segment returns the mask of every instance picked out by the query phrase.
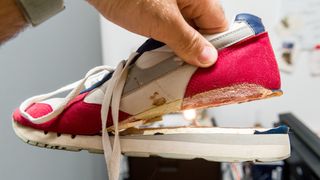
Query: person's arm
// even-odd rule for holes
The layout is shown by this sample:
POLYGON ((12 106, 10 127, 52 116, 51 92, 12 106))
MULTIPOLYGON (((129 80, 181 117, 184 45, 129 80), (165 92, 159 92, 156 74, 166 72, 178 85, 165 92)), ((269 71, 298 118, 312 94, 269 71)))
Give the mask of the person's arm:
POLYGON ((201 34, 212 34, 224 31, 228 28, 228 24, 221 6, 219 0, 86 0, 92 5, 106 18, 116 24, 132 32, 161 41, 168 45, 175 53, 188 63, 197 66, 204 67, 208 67, 216 62, 218 54, 214 46, 204 38, 201 34))
POLYGON ((15 0, 0 0, 0 45, 14 36, 23 30, 28 24, 22 13, 15 0))

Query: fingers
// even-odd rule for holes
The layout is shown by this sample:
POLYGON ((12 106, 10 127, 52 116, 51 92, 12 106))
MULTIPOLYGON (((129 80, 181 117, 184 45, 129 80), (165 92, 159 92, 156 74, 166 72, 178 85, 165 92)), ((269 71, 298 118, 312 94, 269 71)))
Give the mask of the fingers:
POLYGON ((132 32, 149 37, 151 37, 165 43, 179 56, 188 63, 201 67, 208 67, 215 63, 217 56, 217 50, 199 33, 210 34, 223 31, 227 28, 227 22, 225 19, 223 11, 217 0, 140 0, 89 0, 103 15, 113 22, 132 32))
POLYGON ((217 50, 197 31, 187 23, 181 14, 177 15, 177 17, 171 17, 175 20, 173 23, 164 27, 163 31, 166 32, 165 36, 159 38, 164 42, 172 49, 173 49, 176 54, 188 63, 196 66, 203 67, 208 67, 214 64, 217 58, 217 50))
POLYGON ((170 17, 175 20, 167 29, 163 29, 164 32, 167 32, 166 36, 159 40, 165 40, 165 43, 173 49, 177 55, 178 55, 188 63, 198 66, 202 67, 206 67, 210 66, 216 62, 217 56, 217 50, 200 34, 211 34, 220 32, 225 31, 228 27, 228 23, 225 17, 224 12, 218 0, 177 0, 178 9, 180 13, 172 14, 177 17, 170 17))
POLYGON ((203 34, 211 34, 221 32, 227 29, 228 27, 228 23, 225 17, 223 9, 219 1, 217 0, 178 0, 178 4, 180 9, 181 9, 181 12, 185 18, 190 20, 194 23, 196 28, 198 28, 199 32, 203 34))

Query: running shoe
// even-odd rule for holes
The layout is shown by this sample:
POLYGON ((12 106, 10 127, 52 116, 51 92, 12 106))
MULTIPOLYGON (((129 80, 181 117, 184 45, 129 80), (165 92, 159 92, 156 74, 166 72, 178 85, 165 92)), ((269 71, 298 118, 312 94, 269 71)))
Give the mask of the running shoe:
MULTIPOLYGON (((208 68, 200 68, 184 63, 169 47, 162 43, 151 39, 147 41, 125 61, 120 62, 116 69, 106 66, 101 66, 91 69, 83 79, 52 92, 32 97, 23 102, 13 115, 13 126, 17 135, 26 142, 37 146, 57 149, 76 150, 86 149, 92 152, 104 152, 106 159, 110 179, 117 179, 119 172, 121 150, 129 155, 133 150, 136 154, 148 152, 148 147, 157 149, 165 140, 168 144, 163 146, 161 152, 149 152, 149 155, 177 154, 186 157, 199 157, 221 161, 264 160, 277 160, 289 156, 287 133, 280 133, 283 137, 283 141, 274 141, 274 145, 282 145, 265 148, 267 144, 272 143, 272 139, 264 141, 252 131, 244 131, 239 134, 248 134, 257 140, 253 141, 246 140, 234 133, 231 139, 217 135, 216 130, 208 130, 206 135, 211 138, 210 142, 203 141, 203 144, 216 144, 217 146, 200 146, 197 142, 201 142, 204 137, 200 137, 203 129, 195 129, 193 137, 185 135, 170 133, 163 136, 144 136, 133 134, 120 137, 120 132, 129 128, 156 120, 165 114, 191 109, 213 107, 262 99, 281 95, 279 71, 269 39, 260 18, 249 14, 239 14, 228 31, 218 34, 205 36, 219 51, 219 57, 215 64, 208 68), (243 148, 240 155, 229 156, 235 149, 228 151, 224 147, 236 147, 231 144, 236 144, 243 148), (148 139, 153 137, 159 143, 148 145, 148 139), (193 151, 197 144, 199 148, 206 149, 206 152, 193 151), (271 154, 267 156, 260 152, 263 148, 271 154), (69 91, 68 95, 62 98, 57 95, 69 91), (173 136, 173 143, 171 149, 169 136, 173 136), (228 146, 218 146, 220 142, 228 143, 228 146), (177 151, 172 151, 177 145, 181 148, 177 151), (138 144, 145 147, 139 151, 138 144), (187 138, 189 145, 183 143, 187 138), (183 154, 182 149, 190 152, 183 154), (253 148, 252 144, 260 148, 253 148), (138 148, 134 150, 126 147, 138 148), (108 132, 112 133, 111 139, 108 132), (223 152, 228 152, 224 157, 223 152)), ((188 128, 180 130, 188 132, 188 128)))

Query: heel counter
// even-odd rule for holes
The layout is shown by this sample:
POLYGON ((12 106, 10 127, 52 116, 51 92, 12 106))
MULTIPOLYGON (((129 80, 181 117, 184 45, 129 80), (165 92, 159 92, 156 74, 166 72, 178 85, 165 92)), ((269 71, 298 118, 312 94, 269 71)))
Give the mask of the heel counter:
POLYGON ((281 79, 278 64, 276 58, 275 53, 270 40, 269 35, 266 31, 265 33, 262 33, 260 39, 261 37, 260 42, 263 46, 264 43, 264 47, 265 51, 261 50, 261 54, 264 54, 265 56, 263 65, 265 65, 266 70, 267 71, 263 74, 267 77, 264 83, 263 82, 264 86, 265 87, 271 90, 280 90, 281 88, 281 79))
POLYGON ((185 97, 189 97, 199 93, 205 92, 214 89, 226 87, 239 84, 256 84, 268 89, 273 90, 280 89, 281 84, 279 71, 273 49, 270 42, 268 34, 264 32, 229 47, 221 50, 216 64, 208 68, 198 68, 191 78, 186 88, 185 97))

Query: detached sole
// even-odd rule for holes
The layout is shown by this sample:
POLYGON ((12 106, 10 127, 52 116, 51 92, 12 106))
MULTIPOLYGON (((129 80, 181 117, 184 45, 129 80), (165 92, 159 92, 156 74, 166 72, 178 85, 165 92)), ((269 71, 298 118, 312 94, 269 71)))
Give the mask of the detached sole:
MULTIPOLYGON (((241 84, 217 89, 197 94, 193 96, 178 100, 158 106, 144 112, 131 117, 123 121, 119 122, 119 129, 125 129, 144 124, 154 120, 154 119, 166 114, 178 112, 189 109, 201 109, 226 105, 232 104, 243 103, 251 101, 260 100, 280 96, 283 94, 281 90, 273 90, 267 89, 259 85, 253 84, 241 84)), ((109 132, 113 130, 113 126, 108 127, 109 132)))
MULTIPOLYGON (((229 162, 255 161, 260 162, 276 161, 284 159, 290 156, 290 144, 288 134, 254 134, 255 129, 212 128, 196 128, 181 127, 181 128, 134 130, 131 135, 120 136, 121 142, 122 153, 129 156, 145 157, 154 156, 158 156, 167 158, 186 159, 202 158, 210 161, 229 162)), ((86 150, 92 153, 103 153, 101 136, 91 136, 60 134, 42 131, 23 126, 13 121, 13 128, 18 137, 27 143, 35 146, 53 149, 76 151, 86 150)))

